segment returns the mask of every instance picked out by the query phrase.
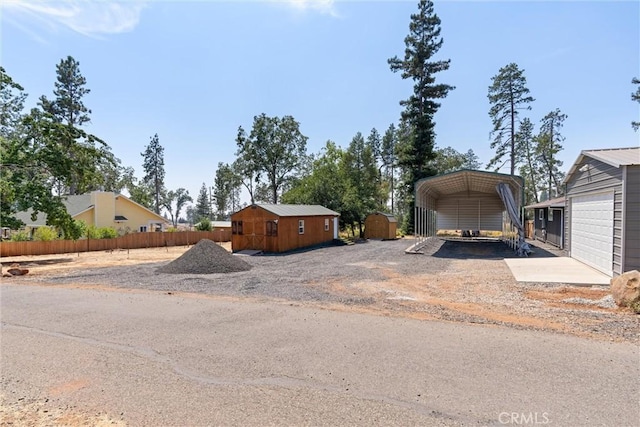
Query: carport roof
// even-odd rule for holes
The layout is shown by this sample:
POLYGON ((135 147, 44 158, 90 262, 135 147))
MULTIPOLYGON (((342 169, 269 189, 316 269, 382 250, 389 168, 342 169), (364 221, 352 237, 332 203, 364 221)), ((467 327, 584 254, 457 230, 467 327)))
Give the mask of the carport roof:
POLYGON ((470 170, 462 170, 458 171, 422 179, 416 182, 415 187, 416 194, 432 196, 436 199, 446 195, 461 193, 470 192, 488 193, 497 195, 496 187, 498 183, 505 182, 509 184, 516 200, 520 201, 518 196, 522 195, 523 179, 518 176, 486 171, 470 170))

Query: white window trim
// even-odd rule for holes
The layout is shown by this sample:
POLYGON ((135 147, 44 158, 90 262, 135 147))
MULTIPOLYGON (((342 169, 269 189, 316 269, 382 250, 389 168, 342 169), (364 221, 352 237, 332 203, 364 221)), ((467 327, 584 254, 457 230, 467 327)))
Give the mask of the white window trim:
POLYGON ((305 225, 304 220, 299 220, 298 230, 300 235, 304 234, 305 230, 305 225))
POLYGON ((544 220, 544 209, 540 209, 539 212, 539 218, 537 219, 541 220, 544 220))
POLYGON ((553 222, 553 209, 549 208, 548 216, 548 220, 549 222, 553 222))
POLYGON ((330 227, 329 220, 327 217, 325 220, 324 229, 325 231, 329 231, 330 227))

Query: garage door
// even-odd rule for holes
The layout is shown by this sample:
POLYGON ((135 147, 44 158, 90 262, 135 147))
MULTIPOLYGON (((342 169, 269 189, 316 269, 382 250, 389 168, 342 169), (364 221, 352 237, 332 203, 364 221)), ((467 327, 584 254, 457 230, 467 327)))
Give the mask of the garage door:
POLYGON ((599 270, 608 275, 612 276, 613 244, 613 220, 614 198, 613 193, 574 197, 571 200, 571 257, 599 270))

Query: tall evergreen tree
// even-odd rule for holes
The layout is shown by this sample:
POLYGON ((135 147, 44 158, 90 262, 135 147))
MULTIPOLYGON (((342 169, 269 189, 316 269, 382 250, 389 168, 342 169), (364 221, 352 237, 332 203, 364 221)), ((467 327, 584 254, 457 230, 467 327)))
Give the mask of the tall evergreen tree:
POLYGON ((200 190, 199 194, 196 200, 196 204, 194 210, 194 220, 197 222, 203 219, 211 219, 211 207, 209 194, 205 183, 203 183, 200 190))
MULTIPOLYGON (((417 13, 411 15, 409 33, 405 39, 405 51, 404 58, 393 57, 388 60, 392 72, 401 72, 402 79, 411 79, 414 83, 414 92, 408 99, 400 102, 404 109, 401 118, 405 122, 409 132, 398 152, 398 163, 404 170, 404 187, 412 187, 417 180, 434 174, 427 165, 434 158, 433 149, 435 145, 435 127, 434 116, 440 106, 437 100, 445 98, 453 86, 436 82, 436 74, 449 68, 451 60, 432 60, 433 56, 439 51, 443 43, 440 26, 440 18, 435 14, 433 2, 429 0, 420 0, 417 13)), ((406 192, 410 199, 409 204, 408 219, 405 223, 406 232, 413 231, 413 212, 415 203, 413 191, 406 192)))
MULTIPOLYGON (((496 154, 490 161, 486 168, 491 168, 500 162, 505 155, 509 155, 510 165, 510 174, 514 175, 519 161, 515 141, 515 135, 517 131, 517 118, 519 109, 531 109, 529 105, 535 99, 528 95, 530 91, 526 86, 526 78, 524 74, 524 70, 520 70, 516 63, 511 63, 499 70, 498 74, 492 77, 492 84, 489 88, 488 96, 491 107, 489 112, 493 125, 492 135, 494 138, 490 145, 492 149, 496 150, 496 154)), ((495 169, 500 169, 500 165, 495 169)))
POLYGON ((13 134, 15 134, 24 115, 23 111, 24 107, 24 102, 27 97, 23 87, 12 79, 6 72, 4 68, 0 65, 0 136, 7 138, 13 134))
POLYGON ((116 167, 117 161, 107 144, 95 135, 88 134, 80 128, 90 120, 89 115, 91 111, 84 105, 83 97, 91 91, 85 87, 86 81, 79 68, 79 62, 69 55, 56 66, 56 81, 54 85, 54 99, 50 100, 41 95, 39 104, 45 114, 41 116, 34 116, 34 122, 38 122, 42 131, 42 142, 52 150, 60 151, 69 159, 74 166, 69 172, 69 178, 62 180, 58 177, 51 177, 58 182, 56 186, 60 194, 74 195, 97 189, 104 188, 105 169, 112 169, 116 167))
MULTIPOLYGON (((636 78, 632 78, 632 84, 638 85, 638 87, 635 92, 634 91, 631 95, 632 102, 633 101, 640 103, 640 79, 636 78)), ((640 127, 640 121, 632 121, 632 126, 635 131, 637 131, 640 127)))
POLYGON ((393 122, 386 131, 382 139, 381 148, 381 156, 384 169, 385 180, 387 181, 389 190, 391 212, 395 213, 395 205, 394 201, 395 191, 395 169, 397 161, 396 147, 397 143, 396 132, 393 122))
POLYGON ((563 162, 559 160, 557 155, 563 148, 561 145, 565 138, 560 133, 567 115, 557 109, 547 114, 541 121, 540 132, 537 141, 537 153, 540 159, 544 174, 547 180, 547 185, 548 197, 551 198, 562 192, 561 185, 563 175, 559 168, 562 166, 563 162))
POLYGON ((151 139, 149 145, 145 147, 145 151, 140 155, 144 158, 143 165, 143 169, 145 173, 142 182, 151 187, 153 191, 154 205, 153 207, 156 214, 160 214, 161 200, 164 189, 164 180, 165 176, 164 163, 164 149, 160 144, 158 135, 156 133, 151 139))
POLYGON ((541 181, 541 167, 537 150, 537 140, 534 136, 533 132, 534 126, 532 122, 528 118, 524 118, 520 123, 519 129, 515 136, 516 145, 516 149, 520 154, 522 158, 522 163, 519 170, 520 175, 524 178, 525 186, 525 204, 539 203, 539 193, 541 181))

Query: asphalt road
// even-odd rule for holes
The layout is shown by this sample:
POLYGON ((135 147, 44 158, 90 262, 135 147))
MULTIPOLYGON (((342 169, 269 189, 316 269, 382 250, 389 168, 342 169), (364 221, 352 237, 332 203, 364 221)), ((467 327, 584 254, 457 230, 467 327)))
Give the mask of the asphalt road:
POLYGON ((639 404, 640 352, 637 346, 498 327, 401 319, 308 308, 300 303, 251 301, 147 291, 106 290, 4 284, 0 287, 2 392, 9 403, 48 398, 48 405, 70 407, 85 411, 103 411, 132 425, 471 425, 636 426, 640 418, 639 404))

